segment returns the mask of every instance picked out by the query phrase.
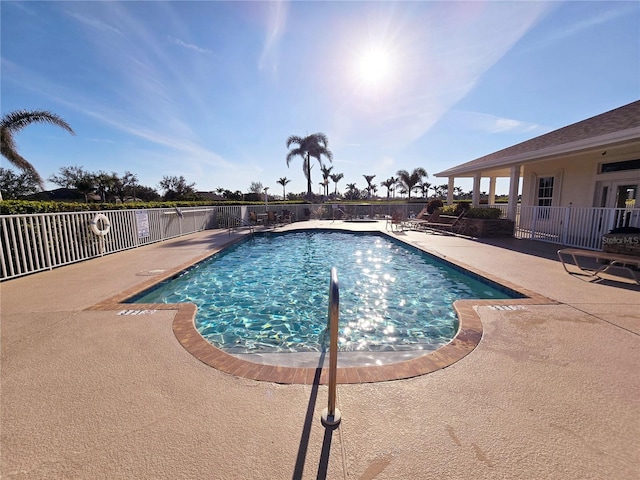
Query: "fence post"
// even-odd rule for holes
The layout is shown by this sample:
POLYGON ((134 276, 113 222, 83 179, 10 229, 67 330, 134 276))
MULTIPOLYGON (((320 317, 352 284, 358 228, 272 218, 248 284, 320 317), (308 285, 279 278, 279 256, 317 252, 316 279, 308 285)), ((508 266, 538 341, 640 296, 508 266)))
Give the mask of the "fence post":
POLYGON ((567 239, 569 230, 569 226, 571 217, 571 210, 572 204, 571 201, 565 209, 564 215, 562 232, 562 236, 560 240, 562 245, 567 245, 567 239))

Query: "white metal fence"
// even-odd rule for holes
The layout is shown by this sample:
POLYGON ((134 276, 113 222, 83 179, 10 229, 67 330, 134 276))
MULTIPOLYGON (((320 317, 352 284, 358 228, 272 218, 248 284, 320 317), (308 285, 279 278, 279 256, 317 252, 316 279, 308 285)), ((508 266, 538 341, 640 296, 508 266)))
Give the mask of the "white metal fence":
MULTIPOLYGON (((375 203, 371 204, 317 205, 289 205, 219 206, 133 210, 13 215, 0 215, 0 255, 1 281, 124 250, 208 229, 227 228, 237 224, 241 219, 248 220, 248 212, 264 213, 268 209, 280 212, 284 208, 293 213, 294 221, 310 219, 370 219, 381 218, 400 210, 407 218, 423 209, 424 204, 375 203), (104 236, 93 233, 90 227, 91 222, 98 213, 106 215, 110 224, 110 232, 104 236)), ((518 206, 514 233, 516 237, 536 240, 589 249, 601 249, 603 236, 615 227, 640 227, 640 209, 577 208, 567 207, 532 207, 518 206)), ((506 217, 506 204, 486 206, 502 209, 502 216, 506 217)))
MULTIPOLYGON (((241 213, 241 206, 218 206, 214 207, 167 208, 159 209, 129 210, 11 215, 0 216, 0 280, 4 280, 144 245, 211 228, 227 228, 241 213), (98 213, 104 214, 111 225, 108 235, 98 235, 91 231, 91 222, 98 213)), ((106 226, 101 223, 100 230, 106 226)))
POLYGON ((608 208, 556 207, 537 207, 519 206, 517 213, 515 235, 518 238, 532 239, 574 247, 597 250, 602 249, 602 236, 613 230, 625 227, 640 228, 640 209, 608 208))

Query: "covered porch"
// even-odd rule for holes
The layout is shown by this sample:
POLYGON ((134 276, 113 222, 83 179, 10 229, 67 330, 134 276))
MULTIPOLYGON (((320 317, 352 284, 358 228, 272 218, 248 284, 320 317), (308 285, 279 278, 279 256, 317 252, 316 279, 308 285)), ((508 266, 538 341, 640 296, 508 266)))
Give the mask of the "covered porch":
POLYGON ((640 227, 640 212, 637 201, 640 184, 640 100, 577 123, 559 129, 435 174, 448 179, 447 204, 453 203, 456 179, 473 178, 472 201, 474 206, 480 206, 481 182, 489 180, 488 205, 495 207, 497 179, 508 178, 508 204, 500 207, 504 216, 516 223, 516 236, 585 248, 601 249, 603 235, 622 228, 631 231, 640 227))

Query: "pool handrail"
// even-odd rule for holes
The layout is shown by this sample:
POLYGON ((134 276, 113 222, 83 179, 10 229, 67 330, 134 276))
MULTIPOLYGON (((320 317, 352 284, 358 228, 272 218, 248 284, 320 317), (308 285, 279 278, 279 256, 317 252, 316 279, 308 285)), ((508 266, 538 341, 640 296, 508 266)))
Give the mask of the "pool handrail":
POLYGON ((249 228, 250 234, 254 234, 254 225, 240 217, 229 215, 230 221, 228 226, 228 230, 229 236, 232 232, 238 228, 249 228))
POLYGON ((328 405, 327 409, 323 410, 321 418, 323 425, 333 427, 340 423, 341 419, 341 412, 336 408, 337 382, 337 355, 338 351, 337 347, 338 335, 339 313, 339 285, 336 267, 332 267, 331 272, 329 296, 328 323, 328 328, 330 332, 329 380, 328 385, 328 405))

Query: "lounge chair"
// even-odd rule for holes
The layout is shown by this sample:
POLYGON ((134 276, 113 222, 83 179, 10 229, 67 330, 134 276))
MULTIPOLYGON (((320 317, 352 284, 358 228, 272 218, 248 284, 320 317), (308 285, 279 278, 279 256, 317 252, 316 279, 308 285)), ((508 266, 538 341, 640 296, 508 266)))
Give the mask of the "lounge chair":
POLYGON ((557 250, 558 257, 565 271, 570 274, 583 274, 601 279, 600 274, 607 273, 612 269, 621 269, 627 271, 638 285, 640 285, 640 277, 636 273, 637 269, 640 269, 640 257, 601 251, 595 251, 571 248, 557 250), (578 259, 582 257, 585 259, 593 259, 599 262, 603 262, 602 266, 595 268, 587 267, 578 259), (571 257, 575 266, 580 272, 570 271, 567 267, 566 256, 571 257), (632 267, 636 267, 635 271, 632 267))
POLYGON ((463 210, 451 223, 439 222, 426 222, 422 224, 424 228, 428 230, 430 229, 434 230, 450 232, 456 234, 461 234, 464 229, 464 224, 462 221, 466 214, 468 210, 463 210))
POLYGON ((427 214, 426 207, 414 218, 407 219, 405 223, 405 227, 410 230, 423 230, 430 224, 435 224, 439 223, 439 209, 434 210, 434 212, 430 214, 427 214))

